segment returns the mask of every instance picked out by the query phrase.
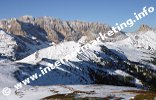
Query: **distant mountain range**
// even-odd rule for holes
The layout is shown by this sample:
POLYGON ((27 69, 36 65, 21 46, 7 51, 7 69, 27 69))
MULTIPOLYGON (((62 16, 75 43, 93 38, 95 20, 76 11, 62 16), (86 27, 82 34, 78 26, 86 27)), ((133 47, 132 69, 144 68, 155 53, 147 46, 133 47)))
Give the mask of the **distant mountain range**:
MULTIPOLYGON (((42 85, 65 84, 103 84, 138 87, 146 89, 156 90, 156 37, 156 30, 153 29, 146 25, 142 25, 138 31, 134 33, 119 32, 106 40, 101 42, 85 51, 81 54, 75 55, 70 61, 65 64, 60 66, 41 78, 40 78, 34 82, 30 83, 30 85, 42 85)), ((78 49, 83 45, 96 38, 99 32, 105 34, 112 28, 109 26, 104 24, 76 21, 64 21, 56 19, 50 17, 46 17, 34 18, 30 16, 24 16, 17 19, 9 19, 0 21, 0 54, 1 62, 0 69, 4 69, 0 72, 5 78, 9 72, 12 75, 5 79, 7 81, 11 80, 9 86, 28 77, 37 71, 41 67, 45 68, 46 63, 52 63, 56 61, 78 49), (7 66, 12 66, 12 70, 7 68, 7 66), (7 73, 5 73, 6 69, 7 73)), ((4 87, 3 81, 0 85, 4 87)))
MULTIPOLYGON (((14 55, 9 55, 14 57, 14 59, 19 59, 23 58, 39 49, 47 47, 55 42, 56 44, 64 41, 77 41, 83 36, 87 36, 87 40, 91 40, 96 38, 97 37, 99 32, 105 33, 111 29, 111 27, 110 26, 98 23, 94 23, 78 21, 62 21, 62 20, 49 17, 46 17, 34 18, 31 16, 24 16, 17 19, 15 18, 11 19, 3 20, 0 21, 0 29, 4 31, 7 35, 7 36, 11 36, 13 38, 12 41, 17 43, 15 44, 17 45, 12 46, 14 49, 14 55)), ((125 36, 126 35, 122 32, 120 32, 118 33, 110 39, 111 41, 115 41, 118 39, 124 38, 125 36)))

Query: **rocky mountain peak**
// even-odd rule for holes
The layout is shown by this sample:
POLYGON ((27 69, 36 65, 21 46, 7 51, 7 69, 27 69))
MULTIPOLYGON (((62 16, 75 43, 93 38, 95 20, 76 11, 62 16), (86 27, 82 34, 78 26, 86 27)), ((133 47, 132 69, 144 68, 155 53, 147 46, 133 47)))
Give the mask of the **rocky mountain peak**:
POLYGON ((152 30, 152 28, 147 25, 143 24, 144 25, 141 25, 138 31, 139 32, 146 32, 150 30, 152 30))

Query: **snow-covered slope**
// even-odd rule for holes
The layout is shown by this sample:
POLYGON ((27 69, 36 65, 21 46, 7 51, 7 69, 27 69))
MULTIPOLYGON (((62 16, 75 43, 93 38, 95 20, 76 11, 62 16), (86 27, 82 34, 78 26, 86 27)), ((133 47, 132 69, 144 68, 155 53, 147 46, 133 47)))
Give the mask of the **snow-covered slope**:
POLYGON ((80 48, 81 45, 80 44, 73 41, 69 41, 71 42, 66 42, 58 44, 59 45, 55 45, 39 50, 31 55, 21 60, 15 61, 17 62, 24 63, 35 64, 40 61, 44 58, 56 60, 57 58, 57 60, 62 58, 65 57, 65 56, 70 54, 77 49, 80 48))
POLYGON ((15 63, 5 59, 6 60, 2 59, 4 60, 0 60, 0 88, 5 87, 11 87, 19 82, 17 80, 14 76, 14 72, 18 70, 18 67, 21 67, 19 65, 15 63))
MULTIPOLYGON (((115 43, 103 43, 102 42, 98 44, 93 46, 89 49, 85 51, 81 54, 80 55, 76 55, 72 58, 71 58, 69 62, 58 67, 54 70, 53 70, 49 73, 35 82, 30 84, 33 85, 37 85, 58 84, 85 84, 96 83, 117 84, 125 84, 126 86, 127 82, 128 82, 129 85, 135 84, 137 86, 142 86, 142 84, 139 78, 135 75, 133 75, 131 71, 127 70, 128 66, 131 68, 131 67, 142 68, 142 67, 149 71, 153 69, 146 69, 144 65, 139 64, 128 61, 127 59, 131 60, 129 58, 132 51, 137 54, 141 53, 144 54, 143 52, 138 50, 134 47, 130 46, 129 49, 127 46, 127 51, 124 47, 125 47, 124 44, 117 45, 115 48, 115 43), (113 80, 116 77, 120 77, 120 80, 115 80, 115 81, 119 83, 114 83, 116 82, 110 80, 107 76, 112 77, 113 80), (124 79, 126 77, 130 77, 130 80, 121 82, 122 78, 124 79), (118 48, 120 48, 123 52, 118 51, 117 47, 118 48), (100 77, 103 76, 99 81, 98 77, 100 77), (107 46, 111 49, 109 49, 103 45, 107 46), (107 79, 107 82, 103 81, 107 79)), ((46 64, 49 63, 54 63, 55 61, 60 59, 65 56, 70 54, 80 47, 79 43, 77 43, 70 41, 72 42, 65 42, 55 46, 47 47, 49 48, 42 49, 27 57, 21 60, 17 61, 17 63, 23 63, 32 64, 36 67, 32 68, 31 69, 32 65, 27 65, 27 68, 20 68, 20 70, 16 72, 18 77, 18 80, 22 80, 30 75, 31 75, 41 67, 47 67, 46 64), (29 70, 24 70, 27 69, 29 70)), ((135 60, 140 59, 140 57, 138 58, 134 56, 130 57, 135 60)), ((150 60, 151 56, 147 54, 150 60)), ((142 58, 145 60, 146 56, 142 58)), ((125 44, 125 45, 129 46, 130 45, 125 44)))
POLYGON ((139 62, 147 61, 147 60, 149 61, 156 57, 156 33, 152 31, 148 31, 144 33, 130 33, 128 38, 124 39, 120 41, 114 42, 108 42, 104 45, 111 49, 114 49, 126 56, 129 60, 139 62))
POLYGON ((4 32, 5 31, 0 30, 0 54, 3 56, 9 57, 13 57, 15 54, 15 52, 14 52, 17 46, 17 44, 13 37, 4 32))
POLYGON ((130 41, 133 46, 140 48, 144 48, 150 50, 156 50, 156 33, 153 31, 148 31, 144 33, 142 32, 136 33, 131 35, 129 38, 132 40, 130 41))
POLYGON ((3 100, 39 100, 44 99, 42 100, 47 100, 46 97, 55 96, 48 99, 49 100, 75 100, 76 98, 80 99, 81 98, 90 97, 85 99, 88 100, 105 100, 105 98, 110 98, 108 97, 115 99, 122 98, 125 100, 129 100, 137 95, 135 92, 133 93, 128 93, 123 91, 140 91, 138 89, 130 87, 117 86, 101 85, 66 85, 68 86, 62 85, 55 85, 51 86, 40 86, 25 88, 22 89, 17 91, 13 89, 11 95, 7 96, 0 95, 0 99, 3 100), (70 95, 73 94, 72 96, 70 95))

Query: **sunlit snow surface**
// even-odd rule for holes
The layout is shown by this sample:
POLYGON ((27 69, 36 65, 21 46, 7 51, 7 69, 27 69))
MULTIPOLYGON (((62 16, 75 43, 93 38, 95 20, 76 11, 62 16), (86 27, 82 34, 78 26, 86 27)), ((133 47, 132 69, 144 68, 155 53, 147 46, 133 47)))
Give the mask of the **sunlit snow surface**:
POLYGON ((125 99, 123 100, 128 100, 136 95, 135 93, 127 93, 122 91, 127 90, 136 90, 138 89, 127 87, 114 86, 104 85, 55 85, 53 86, 39 86, 41 87, 35 86, 37 87, 22 88, 22 89, 17 91, 13 89, 12 88, 12 92, 10 96, 2 96, 4 95, 0 94, 0 100, 38 100, 45 97, 57 94, 66 94, 73 93, 75 91, 92 92, 94 93, 89 94, 83 93, 79 93, 79 97, 99 97, 103 98, 109 96, 121 97, 125 99))

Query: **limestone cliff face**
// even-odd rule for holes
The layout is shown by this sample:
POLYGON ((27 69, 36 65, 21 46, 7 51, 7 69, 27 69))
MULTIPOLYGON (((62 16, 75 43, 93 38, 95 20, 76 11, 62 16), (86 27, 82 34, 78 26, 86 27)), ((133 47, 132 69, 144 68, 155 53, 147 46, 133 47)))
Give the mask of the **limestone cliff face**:
MULTIPOLYGON (((31 16, 24 16, 17 19, 13 18, 15 19, 1 20, 0 23, 0 28, 4 30, 9 33, 20 36, 24 37, 26 36, 30 36, 30 35, 35 37, 38 39, 45 41, 52 41, 58 43, 61 41, 65 40, 69 41, 70 40, 76 41, 82 37, 82 36, 86 36, 89 38, 87 39, 92 39, 96 37, 97 36, 99 32, 105 33, 111 29, 108 25, 103 25, 105 24, 87 22, 77 21, 62 21, 62 20, 49 17, 46 17, 34 18, 31 16)), ((118 35, 123 35, 123 34, 119 32, 118 35)))

